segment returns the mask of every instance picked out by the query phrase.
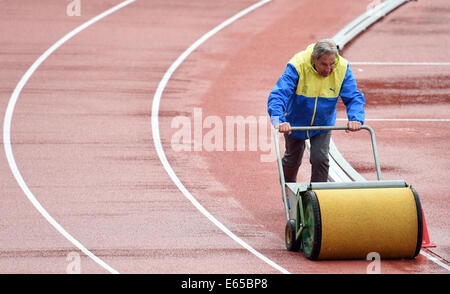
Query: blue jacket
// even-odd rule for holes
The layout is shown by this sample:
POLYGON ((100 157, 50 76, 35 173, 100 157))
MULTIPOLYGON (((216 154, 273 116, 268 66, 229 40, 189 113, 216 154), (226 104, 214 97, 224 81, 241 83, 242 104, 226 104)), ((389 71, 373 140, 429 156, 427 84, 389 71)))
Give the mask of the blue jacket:
MULTIPOLYGON (((349 121, 358 121, 364 124, 365 113, 364 110, 365 101, 363 93, 358 91, 355 79, 349 66, 348 61, 337 54, 335 69, 328 77, 322 77, 314 68, 311 57, 314 44, 310 44, 307 49, 295 55, 289 62, 284 73, 281 76, 268 97, 268 112, 271 118, 271 121, 274 126, 282 122, 288 122, 293 126, 334 126, 336 121, 336 109, 339 95, 345 105, 349 121)), ((299 139, 307 139, 325 131, 310 131, 306 132, 292 132, 290 136, 299 139)))

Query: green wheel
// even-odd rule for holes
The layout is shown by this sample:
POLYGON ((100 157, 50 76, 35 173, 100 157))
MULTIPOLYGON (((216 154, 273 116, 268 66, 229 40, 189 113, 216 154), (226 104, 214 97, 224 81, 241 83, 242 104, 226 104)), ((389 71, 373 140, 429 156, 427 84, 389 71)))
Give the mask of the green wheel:
POLYGON ((319 205, 318 200, 314 192, 309 191, 305 193, 303 198, 304 216, 304 226, 302 234, 302 242, 304 255, 309 259, 313 260, 317 260, 320 252, 321 242, 321 222, 320 209, 319 205))
POLYGON ((290 219, 287 223, 286 225, 285 232, 285 243, 287 250, 292 251, 298 251, 300 247, 300 240, 296 240, 296 222, 294 219, 290 219))

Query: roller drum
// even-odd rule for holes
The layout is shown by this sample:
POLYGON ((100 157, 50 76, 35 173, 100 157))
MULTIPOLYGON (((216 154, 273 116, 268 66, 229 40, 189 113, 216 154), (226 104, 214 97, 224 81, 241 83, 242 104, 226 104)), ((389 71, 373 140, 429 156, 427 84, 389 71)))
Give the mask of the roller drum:
POLYGON ((306 192, 303 198, 303 205, 305 209, 305 227, 302 237, 305 256, 311 259, 358 259, 365 258, 369 252, 377 252, 382 259, 397 258, 414 258, 420 251, 422 240, 422 216, 420 202, 417 194, 411 186, 406 188, 348 189, 315 190, 306 192))

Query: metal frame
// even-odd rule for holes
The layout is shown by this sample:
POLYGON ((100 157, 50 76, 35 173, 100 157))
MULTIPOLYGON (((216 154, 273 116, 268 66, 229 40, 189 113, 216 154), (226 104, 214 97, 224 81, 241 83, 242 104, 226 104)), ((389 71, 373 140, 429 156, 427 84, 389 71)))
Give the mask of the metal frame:
MULTIPOLYGON (((300 193, 308 190, 317 189, 343 189, 370 188, 404 187, 408 186, 405 181, 400 180, 392 181, 383 181, 382 179, 375 134, 373 130, 370 126, 365 125, 360 128, 366 130, 370 133, 372 145, 373 154, 378 181, 366 181, 344 182, 338 183, 334 182, 318 183, 286 183, 284 179, 284 175, 281 155, 279 143, 279 130, 275 128, 274 136, 275 148, 276 152, 278 169, 280 178, 280 183, 282 192, 282 196, 285 208, 285 212, 287 221, 291 218, 290 213, 291 207, 293 203, 302 202, 296 197, 300 197, 300 193), (290 203, 288 198, 287 190, 293 191, 296 202, 290 203)), ((348 130, 347 126, 307 126, 303 127, 291 127, 292 131, 332 130, 348 130)), ((300 213, 303 217, 303 208, 300 213)))

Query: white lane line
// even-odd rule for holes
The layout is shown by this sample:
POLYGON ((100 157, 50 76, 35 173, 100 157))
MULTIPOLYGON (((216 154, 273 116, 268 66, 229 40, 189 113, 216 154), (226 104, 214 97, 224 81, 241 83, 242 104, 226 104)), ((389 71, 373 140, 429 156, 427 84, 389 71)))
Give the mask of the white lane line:
MULTIPOLYGON (((365 121, 384 121, 403 122, 450 122, 450 118, 366 118, 365 121)), ((340 121, 346 121, 349 119, 343 118, 338 118, 335 120, 340 121)))
POLYGON ((450 271, 450 266, 449 266, 441 261, 440 259, 433 256, 427 253, 422 250, 421 249, 420 254, 421 254, 425 256, 428 259, 434 262, 442 267, 447 270, 450 271))
POLYGON ((32 65, 22 77, 14 90, 8 104, 4 119, 3 132, 4 149, 11 170, 17 182, 29 200, 47 221, 60 233, 85 254, 98 264, 111 273, 118 274, 118 272, 103 261, 86 248, 77 240, 66 231, 45 209, 36 198, 28 187, 21 174, 17 166, 13 153, 11 143, 11 124, 15 106, 21 92, 24 87, 30 78, 40 65, 56 50, 71 38, 98 21, 124 7, 136 1, 137 0, 129 0, 121 3, 100 14, 71 31, 59 40, 43 53, 32 65))
POLYGON ((207 40, 214 35, 235 21, 256 9, 271 1, 272 0, 263 0, 243 10, 220 24, 210 31, 205 34, 195 42, 177 58, 173 64, 168 69, 159 84, 152 103, 152 116, 151 120, 154 145, 161 162, 169 176, 178 188, 191 203, 206 217, 226 234, 243 247, 262 260, 282 273, 289 273, 288 271, 257 251, 252 247, 232 232, 201 205, 191 193, 186 188, 176 174, 167 159, 163 148, 161 142, 159 127, 159 108, 163 92, 172 75, 175 71, 189 55, 207 40))
POLYGON ((450 66, 450 62, 349 62, 351 66, 352 65, 367 65, 396 66, 450 66))

